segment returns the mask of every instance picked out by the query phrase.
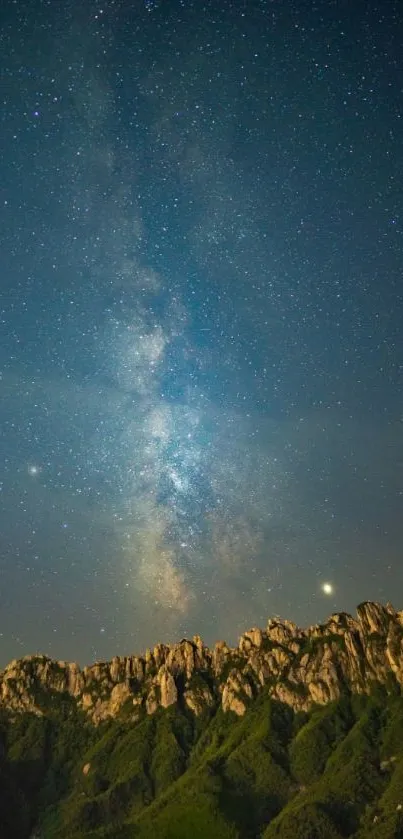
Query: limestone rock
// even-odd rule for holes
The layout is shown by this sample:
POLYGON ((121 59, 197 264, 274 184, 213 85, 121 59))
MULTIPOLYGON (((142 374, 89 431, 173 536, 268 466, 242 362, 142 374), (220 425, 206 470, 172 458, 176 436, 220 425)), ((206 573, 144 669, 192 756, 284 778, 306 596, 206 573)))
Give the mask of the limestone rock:
MULTIPOLYGON (((79 667, 76 663, 65 664, 66 672, 66 689, 68 693, 72 696, 76 698, 80 695, 84 687, 84 681, 82 673, 79 667)), ((65 663, 59 662, 60 665, 65 663)))
POLYGON ((221 675, 223 669, 226 663, 229 659, 231 655, 232 651, 226 643, 225 641, 218 641, 215 645, 213 650, 212 657, 212 664, 214 675, 217 676, 221 675))
POLYGON ((279 618, 269 619, 267 626, 267 638, 275 643, 287 645, 290 639, 298 637, 302 632, 293 622, 286 620, 282 620, 279 618))
POLYGON ((127 684, 123 683, 117 683, 112 690, 109 703, 111 716, 116 716, 118 712, 123 705, 131 696, 131 692, 127 684))
POLYGON ((160 702, 159 701, 160 697, 159 692, 156 685, 152 685, 149 693, 146 699, 146 710, 148 715, 151 715, 155 713, 159 707, 160 702))
POLYGON ((387 633, 390 621, 397 615, 390 605, 384 606, 378 603, 370 602, 363 602, 357 608, 358 620, 365 635, 376 633, 383 635, 387 633))
POLYGON ((250 684, 246 677, 236 669, 232 669, 224 686, 222 694, 222 707, 224 711, 233 711, 240 716, 245 713, 247 706, 247 700, 252 698, 253 692, 250 684))
POLYGON ((255 648, 259 649, 262 645, 263 641, 263 634, 261 629, 253 628, 242 635, 239 641, 238 649, 242 653, 249 653, 255 648))
POLYGON ((82 697, 81 698, 81 703, 83 710, 89 710, 93 705, 94 704, 93 699, 90 693, 83 693, 82 697))
POLYGON ((119 656, 115 656, 112 660, 110 664, 110 677, 113 682, 118 682, 121 676, 122 672, 122 662, 119 656))
POLYGON ((156 668, 156 664, 153 655, 149 649, 147 649, 145 655, 145 676, 147 676, 153 673, 156 668))
POLYGON ((312 704, 312 700, 291 687, 289 683, 285 683, 279 682, 273 690, 272 694, 274 698, 292 707, 294 711, 307 711, 312 704))
POLYGON ((158 682, 160 689, 160 703, 163 708, 167 708, 171 705, 176 704, 178 697, 178 693, 173 675, 169 670, 167 666, 163 664, 158 674, 158 682))
POLYGON ((186 706, 197 716, 203 713, 204 710, 208 708, 214 707, 216 701, 209 686, 205 683, 203 679, 200 679, 197 684, 187 684, 183 695, 186 706))
POLYGON ((201 638, 199 635, 195 635, 192 640, 194 645, 201 656, 203 656, 204 648, 204 646, 201 638))
POLYGON ((166 657, 166 665, 174 675, 183 674, 188 680, 197 667, 201 665, 202 659, 199 648, 188 640, 184 639, 180 644, 175 644, 169 650, 166 657))
POLYGON ((145 660, 141 657, 129 657, 126 662, 125 673, 126 678, 131 678, 136 680, 140 683, 144 681, 145 675, 145 660))

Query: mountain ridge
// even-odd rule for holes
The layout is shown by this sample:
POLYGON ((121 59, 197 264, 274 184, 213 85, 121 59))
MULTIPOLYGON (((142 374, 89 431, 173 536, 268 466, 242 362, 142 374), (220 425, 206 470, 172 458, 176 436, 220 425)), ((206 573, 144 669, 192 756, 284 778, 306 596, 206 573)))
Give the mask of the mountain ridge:
POLYGON ((359 694, 369 694, 374 684, 403 686, 403 611, 396 611, 391 604, 365 601, 357 607, 356 619, 345 612, 333 613, 325 622, 302 629, 291 621, 277 617, 269 618, 265 629, 255 627, 241 634, 237 648, 228 646, 225 641, 219 641, 211 648, 205 646, 199 635, 173 644, 159 644, 139 656, 116 656, 108 662, 98 662, 80 669, 79 664, 55 660, 43 655, 26 656, 12 661, 0 672, 0 708, 42 715, 44 699, 50 700, 54 694, 68 694, 95 725, 124 713, 126 719, 136 722, 144 713, 151 715, 159 709, 181 704, 198 717, 207 708, 221 708, 242 717, 250 702, 265 688, 272 698, 288 705, 295 711, 307 711, 315 704, 324 705, 339 698, 346 690, 359 694))

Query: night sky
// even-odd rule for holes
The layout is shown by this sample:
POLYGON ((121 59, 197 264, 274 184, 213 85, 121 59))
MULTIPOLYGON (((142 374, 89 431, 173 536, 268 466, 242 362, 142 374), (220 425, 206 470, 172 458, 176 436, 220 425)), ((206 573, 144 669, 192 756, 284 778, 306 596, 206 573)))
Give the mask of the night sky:
POLYGON ((4 0, 1 17, 0 426, 0 663, 35 651, 87 663, 200 633, 207 644, 224 637, 233 644, 241 631, 279 614, 305 626, 371 598, 403 606, 403 184, 403 9, 400 0, 316 0, 131 0, 44 2, 4 0))

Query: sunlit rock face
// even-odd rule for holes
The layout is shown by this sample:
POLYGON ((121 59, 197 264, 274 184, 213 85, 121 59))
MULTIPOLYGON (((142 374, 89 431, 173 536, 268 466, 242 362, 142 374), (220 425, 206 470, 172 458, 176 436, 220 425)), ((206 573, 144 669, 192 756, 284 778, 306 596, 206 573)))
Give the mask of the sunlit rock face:
POLYGON ((178 699, 178 692, 174 678, 167 665, 163 665, 158 674, 158 682, 160 690, 160 703, 161 707, 166 708, 176 703, 178 699))
POLYGON ((212 650, 205 646, 198 635, 171 645, 159 644, 143 656, 114 657, 111 662, 98 662, 82 669, 77 664, 51 660, 45 656, 29 656, 10 662, 0 674, 0 706, 15 712, 30 711, 40 716, 49 702, 61 695, 69 696, 97 724, 106 719, 116 717, 124 711, 126 719, 134 723, 144 714, 153 714, 159 709, 181 704, 197 715, 221 706, 224 711, 243 715, 254 696, 264 689, 274 698, 291 706, 296 710, 307 710, 314 704, 324 704, 338 698, 344 690, 367 694, 376 682, 391 687, 396 683, 403 686, 403 611, 397 612, 391 606, 366 601, 358 606, 356 619, 346 613, 332 614, 326 623, 302 629, 289 621, 276 618, 268 620, 266 629, 253 628, 242 635, 236 648, 231 648, 223 641, 218 641, 212 650))

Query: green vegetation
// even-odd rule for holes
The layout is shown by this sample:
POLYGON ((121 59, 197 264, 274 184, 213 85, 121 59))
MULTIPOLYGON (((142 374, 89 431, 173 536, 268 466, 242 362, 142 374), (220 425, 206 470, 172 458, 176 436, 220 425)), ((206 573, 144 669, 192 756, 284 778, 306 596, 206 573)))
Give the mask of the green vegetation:
MULTIPOLYGON (((43 696, 43 714, 0 715, 0 836, 9 839, 29 839, 34 829, 42 839, 232 839, 395 839, 403 836, 403 697, 376 687, 371 696, 348 696, 307 713, 294 714, 290 708, 270 699, 266 688, 252 701, 243 717, 208 709, 198 718, 180 706, 142 716, 135 724, 122 713, 120 717, 94 728, 69 696, 43 696)), ((195 677, 193 687, 202 691, 206 682, 195 677)))

